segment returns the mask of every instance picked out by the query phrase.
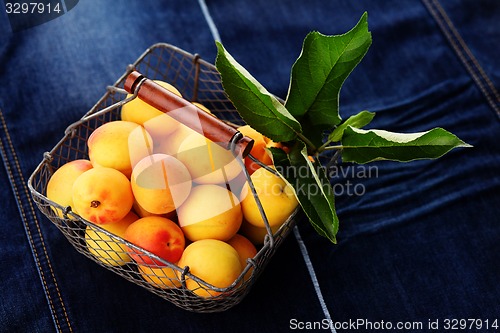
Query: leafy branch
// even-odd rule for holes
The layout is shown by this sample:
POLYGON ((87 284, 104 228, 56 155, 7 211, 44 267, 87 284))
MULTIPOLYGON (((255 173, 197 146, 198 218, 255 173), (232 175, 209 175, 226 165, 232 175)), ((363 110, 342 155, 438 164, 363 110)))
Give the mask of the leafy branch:
POLYGON ((218 51, 216 66, 221 75, 223 88, 245 122, 264 135, 276 142, 285 142, 290 149, 286 152, 277 148, 269 149, 279 170, 289 167, 307 167, 309 172, 296 174, 293 179, 289 174, 281 174, 295 189, 296 195, 301 206, 315 230, 335 244, 339 225, 335 209, 333 190, 324 168, 319 164, 317 156, 326 151, 335 150, 341 153, 344 162, 366 163, 378 160, 390 160, 406 162, 418 159, 431 159, 440 157, 456 147, 471 147, 451 133, 441 128, 435 128, 425 132, 413 133, 397 133, 374 129, 368 130, 361 129, 371 122, 375 115, 373 112, 363 111, 343 121, 339 113, 339 94, 343 83, 366 54, 372 42, 371 34, 368 29, 368 16, 366 11, 355 26, 345 34, 329 36, 316 32, 309 33, 304 40, 301 54, 291 68, 291 77, 287 97, 284 104, 268 91, 244 68, 231 56, 220 42, 216 42, 218 51), (319 189, 317 195, 310 195, 299 189, 314 186, 319 189), (327 140, 323 141, 324 131, 330 131, 327 140))

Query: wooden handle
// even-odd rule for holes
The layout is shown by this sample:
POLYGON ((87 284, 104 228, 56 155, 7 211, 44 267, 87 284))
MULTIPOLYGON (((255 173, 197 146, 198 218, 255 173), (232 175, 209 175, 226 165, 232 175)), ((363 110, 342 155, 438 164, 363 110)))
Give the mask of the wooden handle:
POLYGON ((146 78, 137 71, 133 71, 126 79, 124 87, 127 92, 132 94, 137 93, 137 97, 154 107, 194 130, 226 149, 230 150, 232 141, 235 144, 234 149, 236 154, 244 158, 250 153, 254 143, 253 139, 241 135, 239 131, 199 108, 190 102, 164 88, 152 80, 146 78), (174 112, 171 111, 178 110, 174 112))

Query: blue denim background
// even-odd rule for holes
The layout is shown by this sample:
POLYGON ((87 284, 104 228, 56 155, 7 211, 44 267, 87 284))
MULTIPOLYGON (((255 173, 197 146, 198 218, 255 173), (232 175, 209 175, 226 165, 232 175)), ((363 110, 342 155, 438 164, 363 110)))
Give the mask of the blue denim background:
POLYGON ((4 167, 0 168, 1 185, 0 238, 2 297, 0 304, 0 332, 46 332, 50 331, 113 332, 185 331, 190 332, 288 332, 292 317, 300 321, 319 321, 328 317, 337 322, 361 319, 376 321, 421 321, 425 329, 429 319, 500 319, 500 274, 497 268, 500 258, 500 219, 497 206, 500 201, 499 80, 500 4, 496 0, 398 1, 238 1, 223 0, 207 1, 208 10, 227 50, 265 86, 280 97, 286 97, 290 67, 299 54, 303 38, 312 29, 328 34, 340 34, 351 28, 366 9, 374 42, 365 58, 348 79, 341 91, 340 109, 344 118, 363 109, 378 112, 370 127, 410 133, 439 126, 452 131, 475 148, 456 150, 438 160, 407 163, 377 162, 378 177, 346 179, 366 187, 365 196, 340 196, 336 203, 341 223, 338 245, 333 246, 314 232, 306 221, 299 221, 299 233, 290 235, 243 303, 220 314, 193 314, 180 309, 104 269, 77 253, 54 226, 36 210, 27 192, 26 181, 43 156, 62 136, 64 129, 90 109, 104 92, 147 47, 159 41, 173 44, 212 62, 216 53, 213 36, 197 0, 171 1, 81 1, 71 11, 52 21, 20 32, 12 32, 5 12, 0 13, 0 150, 4 167), (323 298, 319 298, 310 273, 312 266, 323 298), (491 81, 491 85, 481 77, 480 68, 491 81), (444 12, 456 30, 450 30, 444 12), (473 55, 481 67, 477 67, 467 51, 473 55), (459 33, 465 44, 452 33, 459 33))

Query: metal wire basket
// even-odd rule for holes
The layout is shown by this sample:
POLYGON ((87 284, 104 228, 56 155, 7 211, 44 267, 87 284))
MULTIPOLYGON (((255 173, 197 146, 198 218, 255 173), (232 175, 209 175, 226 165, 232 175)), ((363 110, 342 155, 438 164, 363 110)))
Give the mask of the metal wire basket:
MULTIPOLYGON (((137 97, 137 92, 127 98, 127 94, 124 88, 127 78, 136 70, 148 78, 168 82, 176 87, 186 100, 199 102, 207 107, 220 119, 229 124, 242 125, 244 124, 230 101, 225 94, 221 84, 220 75, 213 65, 172 45, 161 43, 150 47, 132 64, 128 66, 124 74, 111 86, 97 103, 78 121, 70 125, 57 145, 43 155, 43 159, 29 179, 28 184, 33 199, 40 210, 62 233, 77 251, 109 270, 186 310, 196 312, 219 312, 230 308, 241 302, 278 248, 295 224, 294 217, 296 210, 278 230, 273 232, 264 216, 266 232, 264 243, 253 258, 248 259, 246 267, 235 282, 227 288, 217 288, 191 274, 188 267, 179 267, 82 218, 68 207, 64 207, 48 199, 46 195, 48 182, 56 170, 72 160, 89 158, 88 154, 87 139, 95 129, 105 123, 120 119, 120 110, 122 105, 137 97), (129 258, 131 253, 146 259, 151 263, 147 268, 141 267, 129 258), (201 297, 186 287, 186 280, 195 281, 199 290, 207 296, 201 297), (93 233, 90 241, 96 246, 89 246, 89 233, 93 233)), ((253 189, 249 175, 243 164, 242 168, 253 189)), ((256 162, 266 167, 256 159, 251 158, 256 162)), ((257 199, 258 206, 262 207, 257 199)))

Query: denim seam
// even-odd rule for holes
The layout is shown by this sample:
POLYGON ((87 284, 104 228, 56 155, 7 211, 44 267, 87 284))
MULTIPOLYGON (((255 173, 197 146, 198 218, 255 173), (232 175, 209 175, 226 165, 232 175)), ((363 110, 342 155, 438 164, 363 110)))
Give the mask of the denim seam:
POLYGON ((422 0, 423 3, 437 23, 443 33, 457 55, 486 99, 491 108, 495 111, 496 115, 500 118, 500 95, 492 82, 461 36, 444 9, 439 2, 439 0, 422 0))
POLYGON ((31 214, 39 237, 40 244, 42 248, 43 256, 47 264, 52 282, 56 292, 59 303, 64 314, 64 318, 67 324, 69 331, 72 332, 71 326, 64 302, 61 295, 45 244, 45 240, 41 231, 33 204, 30 200, 30 197, 25 180, 21 171, 22 169, 18 158, 10 135, 7 126, 5 119, 0 109, 0 121, 4 131, 7 142, 7 148, 0 139, 0 148, 4 162, 5 167, 16 199, 19 211, 23 221, 25 230, 39 274, 51 311, 54 322, 58 331, 62 331, 61 326, 55 306, 44 270, 41 263, 41 259, 31 231, 28 222, 28 214, 31 214), (17 173, 29 206, 29 212, 26 212, 26 208, 21 200, 21 195, 14 173, 17 173), (13 165, 8 161, 6 148, 10 150, 10 155, 14 161, 13 165))

